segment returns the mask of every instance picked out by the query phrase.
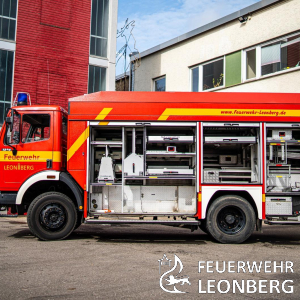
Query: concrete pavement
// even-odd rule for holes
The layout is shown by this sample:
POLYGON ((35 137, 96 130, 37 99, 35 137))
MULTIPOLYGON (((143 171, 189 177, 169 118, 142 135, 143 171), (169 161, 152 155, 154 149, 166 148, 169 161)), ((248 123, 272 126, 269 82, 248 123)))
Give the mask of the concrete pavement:
MULTIPOLYGON (((0 299, 143 299, 193 299, 197 298, 214 299, 242 299, 246 298, 269 299, 298 299, 300 290, 300 255, 300 226, 263 226, 264 233, 255 232, 246 243, 239 245, 225 245, 217 243, 199 229, 192 234, 191 230, 157 225, 123 225, 115 226, 83 225, 66 240, 62 241, 43 242, 31 235, 24 217, 16 218, 0 218, 0 299), (209 273, 203 268, 199 274, 199 262, 213 261, 212 266, 216 266, 216 262, 242 261, 257 262, 264 261, 279 262, 292 261, 294 273, 281 273, 279 268, 276 273, 272 272, 237 273, 236 265, 232 270, 236 272, 209 273), (173 294, 163 291, 160 287, 160 277, 174 265, 176 254, 184 266, 181 275, 187 275, 191 284, 175 285, 178 290, 188 292, 184 294, 173 294), (247 293, 247 287, 243 294, 238 290, 233 294, 232 280, 239 280, 239 284, 253 279, 258 285, 260 280, 268 286, 261 290, 267 294, 251 293, 247 293), (281 284, 286 280, 293 280, 293 293, 285 294, 281 284), (159 275, 159 261, 165 255, 172 260, 171 266, 162 265, 159 275), (279 281, 278 291, 273 287, 273 293, 269 294, 270 280, 279 281), (220 283, 219 289, 224 292, 231 285, 228 293, 221 294, 216 285, 221 280, 228 280, 220 283), (199 293, 199 280, 201 280, 201 293, 199 293)), ((162 283, 165 288, 172 291, 174 285, 167 286, 167 275, 163 276, 162 283)), ((285 290, 289 290, 287 282, 285 290)))

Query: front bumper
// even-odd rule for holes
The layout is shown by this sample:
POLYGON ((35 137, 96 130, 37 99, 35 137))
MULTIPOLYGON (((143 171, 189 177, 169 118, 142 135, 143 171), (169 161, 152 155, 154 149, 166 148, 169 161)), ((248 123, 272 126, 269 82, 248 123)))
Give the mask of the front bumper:
POLYGON ((0 192, 0 205, 15 205, 16 203, 16 201, 17 193, 7 192, 0 192))

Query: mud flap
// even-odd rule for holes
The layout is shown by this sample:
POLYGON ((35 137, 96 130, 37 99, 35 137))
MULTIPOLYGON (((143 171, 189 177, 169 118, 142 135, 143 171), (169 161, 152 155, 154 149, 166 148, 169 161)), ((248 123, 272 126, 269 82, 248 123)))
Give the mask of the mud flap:
POLYGON ((262 220, 258 219, 257 218, 256 225, 256 231, 258 231, 262 233, 263 232, 262 227, 262 220))

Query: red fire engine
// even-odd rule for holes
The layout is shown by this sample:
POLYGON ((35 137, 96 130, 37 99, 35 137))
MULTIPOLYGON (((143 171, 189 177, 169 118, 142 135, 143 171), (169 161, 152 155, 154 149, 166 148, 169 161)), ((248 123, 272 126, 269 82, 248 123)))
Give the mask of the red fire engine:
POLYGON ((255 228, 260 231, 263 219, 267 224, 300 224, 300 94, 215 93, 100 92, 70 99, 68 113, 59 106, 27 105, 29 94, 18 93, 16 105, 9 109, 0 134, 0 212, 4 217, 9 208, 12 212, 27 213, 29 228, 36 237, 43 240, 64 239, 83 222, 90 224, 161 224, 191 228, 193 230, 199 227, 218 241, 224 243, 241 243, 249 237, 255 228))

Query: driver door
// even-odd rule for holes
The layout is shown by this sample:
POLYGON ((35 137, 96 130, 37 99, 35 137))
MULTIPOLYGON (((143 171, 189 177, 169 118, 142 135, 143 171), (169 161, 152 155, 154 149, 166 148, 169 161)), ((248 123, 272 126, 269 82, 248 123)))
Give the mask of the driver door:
POLYGON ((16 123, 18 119, 14 119, 14 127, 19 128, 19 132, 16 130, 12 132, 10 137, 12 144, 11 144, 17 151, 17 155, 12 155, 12 152, 8 152, 4 161, 4 173, 5 171, 4 182, 5 186, 11 190, 18 190, 21 186, 29 177, 42 171, 48 170, 51 167, 53 158, 53 112, 41 113, 34 112, 32 113, 29 112, 23 113, 19 115, 19 125, 16 123))
MULTIPOLYGON (((17 112, 13 111, 13 123, 9 125, 6 122, 3 126, 1 133, 1 140, 0 145, 1 149, 0 162, 1 171, 0 172, 0 191, 8 191, 12 190, 11 187, 6 184, 8 173, 7 171, 14 171, 14 166, 11 165, 11 160, 12 162, 13 155, 12 151, 19 142, 20 122, 20 116, 17 112)), ((8 114, 8 116, 10 115, 12 114, 8 114)))

